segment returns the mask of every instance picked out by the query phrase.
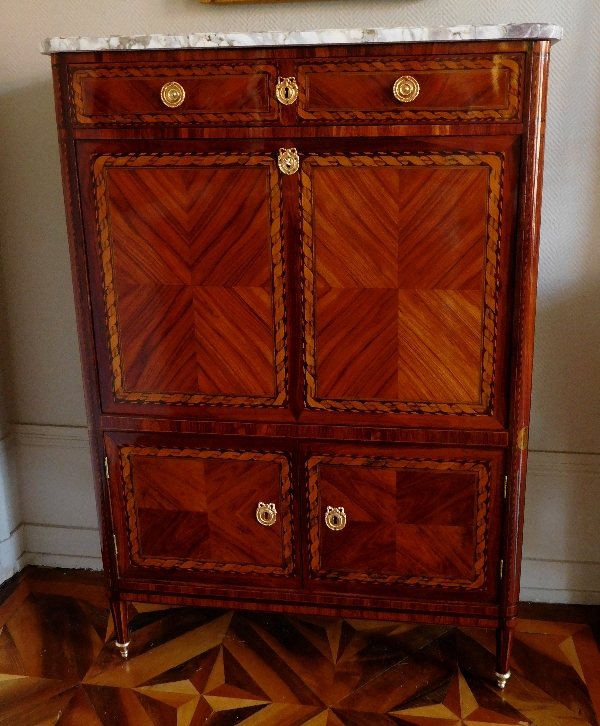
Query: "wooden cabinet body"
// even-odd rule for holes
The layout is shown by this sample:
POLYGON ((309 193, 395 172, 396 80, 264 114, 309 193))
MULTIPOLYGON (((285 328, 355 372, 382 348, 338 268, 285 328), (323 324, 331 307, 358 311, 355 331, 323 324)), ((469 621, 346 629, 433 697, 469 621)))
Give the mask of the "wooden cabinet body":
POLYGON ((77 309, 103 537, 103 557, 121 644, 128 639, 124 603, 135 600, 477 625, 499 628, 498 673, 506 674, 518 603, 522 517, 529 414, 543 136, 549 41, 529 41, 173 51, 61 53, 53 61, 77 309), (417 83, 419 94, 407 103, 394 98, 393 83, 404 75, 417 83), (173 109, 161 102, 161 88, 175 81, 185 89, 185 101, 173 109), (297 100, 288 104, 277 101, 278 79, 297 80, 297 100), (299 166, 291 171, 282 164, 282 151, 296 149, 299 166))

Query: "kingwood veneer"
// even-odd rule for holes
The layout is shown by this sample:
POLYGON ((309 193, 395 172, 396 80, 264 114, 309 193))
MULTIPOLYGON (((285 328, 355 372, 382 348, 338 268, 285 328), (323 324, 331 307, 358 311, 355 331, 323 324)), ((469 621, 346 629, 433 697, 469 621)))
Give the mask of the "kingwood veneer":
POLYGON ((498 685, 505 684, 517 612, 532 356, 544 121, 549 40, 325 47, 65 53, 52 56, 79 328, 103 539, 103 559, 120 646, 125 657, 129 640, 126 603, 132 600, 498 627, 498 685))

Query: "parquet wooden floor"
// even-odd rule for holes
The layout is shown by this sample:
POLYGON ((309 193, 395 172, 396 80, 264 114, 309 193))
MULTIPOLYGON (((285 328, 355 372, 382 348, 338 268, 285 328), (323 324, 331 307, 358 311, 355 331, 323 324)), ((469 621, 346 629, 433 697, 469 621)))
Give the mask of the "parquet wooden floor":
POLYGON ((447 726, 491 724, 553 726, 599 726, 600 700, 600 655, 588 626, 522 619, 516 636, 512 677, 503 693, 490 680, 494 670, 494 636, 493 631, 397 623, 348 620, 142 605, 131 605, 133 635, 129 661, 123 661, 114 645, 115 637, 101 581, 97 575, 35 572, 24 577, 0 607, 0 722, 1 726, 324 726, 447 726))

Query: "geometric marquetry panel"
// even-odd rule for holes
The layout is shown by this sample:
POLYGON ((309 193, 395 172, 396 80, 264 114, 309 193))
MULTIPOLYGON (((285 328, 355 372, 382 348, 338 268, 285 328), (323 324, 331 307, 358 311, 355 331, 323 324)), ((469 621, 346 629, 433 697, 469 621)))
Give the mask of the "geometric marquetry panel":
POLYGON ((290 467, 286 457, 279 453, 125 446, 119 448, 129 550, 132 562, 141 566, 242 574, 291 575, 294 569, 292 539, 291 490, 290 467), (277 512, 274 524, 266 527, 257 521, 256 512, 259 502, 273 503, 277 512))
POLYGON ((451 588, 469 590, 481 588, 486 581, 490 479, 489 463, 484 461, 443 461, 423 459, 395 459, 317 455, 308 460, 308 476, 310 515, 309 549, 312 578, 356 582, 451 588), (345 528, 333 531, 325 525, 325 514, 328 507, 343 507, 347 518, 345 528))
POLYGON ((302 164, 302 191, 304 275, 304 331, 306 350, 306 400, 309 408, 351 411, 410 412, 458 414, 489 414, 493 410, 503 163, 502 153, 414 153, 310 155, 302 164))
POLYGON ((357 726, 597 726, 600 709, 600 654, 589 625, 523 620, 516 625, 512 675, 504 691, 497 690, 493 679, 495 638, 492 630, 409 623, 245 611, 233 613, 211 608, 178 608, 135 602, 128 607, 133 632, 127 661, 122 659, 115 645, 115 632, 100 574, 46 570, 40 573, 31 568, 0 608, 0 723, 9 726, 357 726))
POLYGON ((286 397, 284 277, 279 182, 274 160, 268 156, 203 154, 185 155, 130 155, 97 156, 93 166, 95 197, 114 396, 116 401, 139 403, 201 404, 227 406, 282 406, 286 397))

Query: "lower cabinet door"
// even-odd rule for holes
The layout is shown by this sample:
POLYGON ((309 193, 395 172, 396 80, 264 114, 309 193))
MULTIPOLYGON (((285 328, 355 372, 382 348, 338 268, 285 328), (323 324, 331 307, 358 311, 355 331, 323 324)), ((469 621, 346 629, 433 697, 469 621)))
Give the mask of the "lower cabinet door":
POLYGON ((305 482, 308 492, 308 585, 310 589, 393 595, 433 599, 455 598, 493 601, 498 592, 503 460, 503 451, 418 448, 386 450, 355 446, 337 446, 335 451, 325 444, 304 452, 305 482))
POLYGON ((289 452, 269 450, 261 447, 243 448, 229 439, 226 446, 214 441, 201 444, 161 439, 159 443, 147 437, 139 444, 139 435, 132 444, 125 434, 106 434, 105 445, 108 457, 111 508, 118 546, 119 574, 123 576, 177 580, 192 583, 255 584, 266 576, 288 586, 297 578, 293 536, 292 457, 289 452))

